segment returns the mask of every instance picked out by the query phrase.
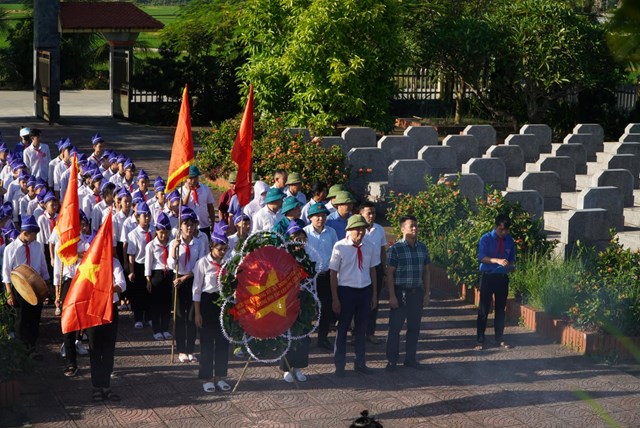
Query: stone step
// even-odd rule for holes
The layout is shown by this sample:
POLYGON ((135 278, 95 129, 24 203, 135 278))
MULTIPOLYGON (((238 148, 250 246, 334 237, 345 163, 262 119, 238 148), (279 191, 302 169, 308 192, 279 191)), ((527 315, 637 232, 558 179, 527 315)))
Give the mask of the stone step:
POLYGON ((576 189, 583 189, 588 187, 592 187, 592 175, 586 174, 577 174, 576 177, 576 189))
POLYGON ((575 209, 577 208, 578 196, 579 196, 581 192, 579 191, 575 191, 577 192, 562 192, 561 195, 562 201, 562 205, 563 209, 575 209))
POLYGON ((624 220, 625 226, 640 227, 640 207, 636 201, 636 206, 632 207, 628 207, 623 209, 624 220))
POLYGON ((617 237, 618 236, 620 244, 627 248, 631 249, 633 251, 640 250, 640 230, 633 230, 631 231, 627 231, 618 233, 617 237))

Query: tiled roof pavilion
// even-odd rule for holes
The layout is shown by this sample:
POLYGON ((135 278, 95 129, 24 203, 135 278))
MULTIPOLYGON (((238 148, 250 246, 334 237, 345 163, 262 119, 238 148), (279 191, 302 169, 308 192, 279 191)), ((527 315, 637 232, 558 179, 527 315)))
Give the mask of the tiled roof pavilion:
POLYGON ((62 2, 60 6, 59 21, 59 29, 60 33, 81 32, 135 32, 156 31, 163 28, 163 24, 139 8, 135 4, 127 2, 84 2, 76 3, 62 2))

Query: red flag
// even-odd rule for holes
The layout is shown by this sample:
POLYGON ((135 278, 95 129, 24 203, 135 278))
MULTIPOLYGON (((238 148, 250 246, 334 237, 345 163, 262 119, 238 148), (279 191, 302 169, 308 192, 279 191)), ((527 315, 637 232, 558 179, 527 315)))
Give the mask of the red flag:
POLYGON ((171 192, 180 185, 182 181, 188 177, 189 171, 189 166, 194 162, 194 152, 190 117, 188 93, 187 85, 183 92, 182 102, 172 148, 168 177, 165 191, 167 194, 171 192))
POLYGON ((112 322, 113 276, 112 214, 110 210, 109 213, 84 256, 70 285, 69 290, 63 304, 61 322, 62 334, 112 322))
POLYGON ((60 210, 59 218, 56 227, 60 240, 60 244, 57 252, 63 264, 69 266, 76 262, 78 258, 77 247, 80 235, 80 224, 79 211, 80 209, 78 197, 78 167, 76 154, 73 154, 70 172, 70 178, 64 198, 60 210))
POLYGON ((238 168, 235 189, 240 206, 244 206, 248 204, 251 198, 252 164, 252 145, 254 128, 253 105, 253 87, 250 85, 249 95, 241 123, 231 154, 232 160, 237 164, 238 168))

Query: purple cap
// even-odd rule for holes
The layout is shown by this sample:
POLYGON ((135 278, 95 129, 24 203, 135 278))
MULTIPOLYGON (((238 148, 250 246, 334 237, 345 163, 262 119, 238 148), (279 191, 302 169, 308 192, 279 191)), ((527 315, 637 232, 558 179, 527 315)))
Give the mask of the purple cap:
POLYGON ((198 221, 196 213, 190 208, 183 205, 180 220, 183 221, 192 220, 197 223, 198 221))
POLYGON ((28 177, 27 183, 27 187, 35 186, 36 184, 36 177, 32 175, 28 177))
POLYGON ((47 202, 54 200, 58 200, 57 199, 53 192, 49 191, 48 190, 44 196, 43 201, 46 205, 47 202))
POLYGON ((179 201, 180 199, 180 193, 177 191, 179 190, 175 190, 173 191, 167 195, 167 197, 170 203, 172 202, 179 201))
POLYGON ((297 223, 295 220, 290 220, 286 231, 286 235, 289 236, 293 234, 302 230, 303 230, 297 223))
POLYGON ((141 202, 137 203, 135 211, 136 215, 140 214, 144 214, 149 215, 151 214, 150 210, 148 206, 145 201, 139 201, 141 202))
POLYGON ((93 182, 103 180, 104 178, 100 171, 98 170, 94 170, 91 180, 93 182))
POLYGON ((149 176, 148 175, 144 169, 140 169, 137 176, 137 181, 144 179, 149 180, 149 176))
POLYGON ((96 133, 92 138, 92 145, 94 145, 101 142, 104 142, 103 138, 101 137, 99 133, 96 133))
POLYGON ((171 225, 170 220, 166 213, 162 212, 158 215, 158 216, 155 222, 156 231, 157 230, 169 230, 171 229, 171 225))
POLYGON ((36 180, 35 189, 37 191, 39 191, 39 189, 45 188, 47 187, 47 183, 42 179, 41 178, 37 178, 36 180))
POLYGON ((21 181, 23 180, 27 182, 30 176, 28 172, 24 169, 22 169, 19 174, 18 176, 18 180, 21 181))
POLYGON ((34 216, 30 215, 23 218, 22 219, 21 229, 22 231, 33 232, 39 232, 40 230, 39 226, 38 226, 34 216))

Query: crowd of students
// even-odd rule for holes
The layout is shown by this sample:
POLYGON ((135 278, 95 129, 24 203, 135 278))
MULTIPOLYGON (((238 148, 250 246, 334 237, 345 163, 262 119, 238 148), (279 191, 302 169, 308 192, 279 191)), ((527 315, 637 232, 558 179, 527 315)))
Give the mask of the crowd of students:
MULTIPOLYGON (((272 184, 254 179, 252 200, 245 207, 240 206, 233 187, 222 194, 216 207, 211 189, 199 182, 200 172, 194 164, 190 167, 188 177, 181 187, 167 194, 164 180, 159 176, 151 182, 147 173, 122 154, 106 150, 104 139, 97 133, 92 139, 93 152, 88 155, 79 152, 68 138, 57 142, 58 155, 52 159, 48 145, 41 142, 39 130, 22 128, 21 141, 12 152, 4 144, 0 145, 0 193, 4 199, 0 214, 3 281, 10 305, 16 307, 15 336, 25 343, 34 359, 42 359, 36 347, 42 303, 31 307, 11 286, 10 272, 21 264, 28 264, 55 288, 50 299, 58 316, 81 258, 110 211, 113 215, 114 269, 114 320, 111 325, 65 334, 61 350, 66 359, 65 376, 73 377, 78 373, 77 354, 87 352, 81 341, 83 333, 88 335, 94 401, 119 400, 119 396, 111 390, 109 380, 113 367, 117 328, 150 329, 149 340, 174 340, 180 363, 199 363, 198 375, 206 392, 230 390, 226 379, 230 349, 219 322, 219 292, 217 278, 226 259, 236 252, 251 232, 274 231, 314 249, 308 252, 318 272, 316 288, 321 304, 320 323, 315 341, 317 347, 333 352, 337 376, 344 376, 349 329, 355 346, 354 370, 367 374, 371 372, 365 361, 365 343, 381 344, 375 334, 379 293, 383 286, 387 260, 407 278, 407 287, 419 287, 428 298, 429 287, 426 269, 429 262, 426 247, 419 247, 420 254, 411 260, 416 236, 415 219, 407 217, 407 236, 412 244, 405 254, 392 251, 388 257, 384 230, 375 220, 375 205, 369 202, 359 204, 343 184, 312 183, 308 201, 303 191, 303 178, 297 172, 274 171, 272 184), (78 190, 80 205, 81 238, 77 245, 80 257, 75 265, 64 267, 56 253, 60 242, 55 228, 60 202, 68 190, 70 166, 74 153, 79 163, 78 190), (176 289, 175 336, 170 332, 174 291, 176 289), (132 314, 132 324, 125 318, 118 320, 118 314, 129 309, 132 314), (328 338, 337 321, 335 344, 328 338), (406 254, 415 266, 405 270, 406 254), (199 332, 200 354, 196 357, 196 342, 199 332)), ((303 370, 308 364, 309 345, 307 341, 290 351, 282 368, 284 381, 306 381, 303 370)), ((397 337, 387 350, 392 370, 397 359, 397 337)), ((413 346, 413 355, 408 355, 404 365, 420 369, 413 346)), ((235 177, 232 173, 228 180, 234 185, 235 177)), ((418 340, 414 322, 412 335, 418 340)), ((393 279, 386 286, 397 287, 393 279)))

